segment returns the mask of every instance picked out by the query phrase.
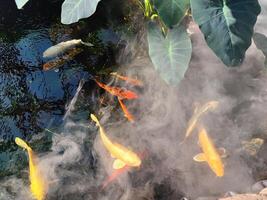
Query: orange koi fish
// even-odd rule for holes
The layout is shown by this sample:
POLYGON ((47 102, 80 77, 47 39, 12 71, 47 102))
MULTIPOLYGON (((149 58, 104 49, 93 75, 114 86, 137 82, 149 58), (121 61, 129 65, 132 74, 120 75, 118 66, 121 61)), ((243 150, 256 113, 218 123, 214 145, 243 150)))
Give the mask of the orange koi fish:
POLYGON ((74 48, 74 49, 66 53, 66 54, 59 58, 57 58, 44 64, 43 66, 43 70, 46 71, 47 71, 51 69, 55 69, 53 68, 59 67, 61 66, 69 60, 71 60, 77 55, 83 51, 83 50, 78 48, 74 48))
MULTIPOLYGON (((200 130, 199 135, 199 142, 200 146, 202 149, 203 153, 201 153, 195 156, 193 159, 198 162, 207 162, 212 171, 216 174, 216 176, 220 177, 224 176, 224 167, 223 163, 221 159, 221 155, 219 154, 219 150, 217 150, 209 136, 205 128, 202 127, 200 130)), ((222 148, 221 150, 224 154, 225 153, 225 149, 222 148)))
POLYGON ((120 75, 116 72, 111 72, 113 73, 109 73, 119 79, 123 80, 124 81, 133 85, 140 86, 140 87, 143 86, 143 82, 139 80, 124 76, 120 75))
POLYGON ((138 167, 140 166, 142 162, 138 155, 129 149, 121 145, 110 140, 107 136, 99 121, 96 117, 95 115, 91 114, 91 118, 96 124, 99 128, 100 136, 102 141, 104 145, 111 155, 113 157, 117 159, 113 162, 113 169, 120 169, 124 167, 126 165, 132 167, 138 167))
POLYGON ((100 87, 107 91, 111 94, 120 98, 121 99, 134 99, 138 98, 138 96, 135 92, 121 88, 117 87, 112 87, 104 84, 96 80, 95 81, 98 85, 100 87))
POLYGON ((15 139, 15 143, 19 146, 27 150, 29 159, 29 177, 31 185, 30 184, 30 189, 33 196, 38 200, 44 200, 45 196, 47 192, 47 188, 48 184, 47 183, 43 177, 38 167, 37 163, 37 159, 34 153, 31 148, 31 147, 28 146, 26 142, 21 139, 17 137, 15 139))
POLYGON ((134 117, 128 110, 126 106, 119 97, 118 100, 122 109, 124 113, 124 115, 130 122, 134 122, 134 117))

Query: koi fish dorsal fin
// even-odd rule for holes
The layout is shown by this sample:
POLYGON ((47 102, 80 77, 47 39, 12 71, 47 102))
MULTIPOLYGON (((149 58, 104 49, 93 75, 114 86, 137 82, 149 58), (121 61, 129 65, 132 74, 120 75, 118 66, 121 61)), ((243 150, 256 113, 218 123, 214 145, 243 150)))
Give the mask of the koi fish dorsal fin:
POLYGON ((205 162, 206 161, 206 157, 204 153, 199 153, 201 154, 197 154, 197 155, 193 157, 193 160, 197 162, 205 162))
POLYGON ((93 114, 90 115, 90 116, 92 120, 96 123, 97 126, 100 126, 100 123, 96 116, 93 114))
POLYGON ((125 163, 121 160, 120 159, 116 159, 113 163, 113 169, 120 169, 124 167, 125 167, 126 163, 125 163))
POLYGON ((218 154, 219 154, 221 158, 226 158, 227 156, 226 149, 224 148, 219 148, 218 150, 218 154))

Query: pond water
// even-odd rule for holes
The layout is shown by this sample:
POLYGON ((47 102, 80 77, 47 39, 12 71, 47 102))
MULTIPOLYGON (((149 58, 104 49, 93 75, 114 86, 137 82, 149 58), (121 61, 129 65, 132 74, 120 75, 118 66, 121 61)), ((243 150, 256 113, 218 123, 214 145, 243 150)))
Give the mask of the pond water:
MULTIPOLYGON (((27 140, 31 139, 36 134, 44 133, 46 128, 57 127, 62 125, 62 121, 65 111, 65 107, 73 97, 81 79, 87 80, 91 74, 97 73, 105 73, 105 70, 110 70, 115 64, 115 47, 119 46, 120 38, 121 34, 119 28, 123 29, 124 18, 117 1, 113 1, 112 6, 107 6, 105 1, 101 2, 98 10, 92 18, 81 21, 75 25, 65 26, 60 24, 60 13, 62 1, 49 1, 40 0, 36 1, 31 1, 21 10, 17 9, 14 1, 0 1, 0 9, 1 7, 0 17, 0 114, 0 177, 8 174, 12 174, 21 168, 25 163, 18 160, 18 156, 13 140, 16 135, 27 140), (86 41, 88 40, 95 45, 93 48, 84 48, 82 53, 73 60, 66 62, 63 67, 57 70, 43 71, 41 66, 47 61, 42 56, 43 52, 49 47, 62 41, 74 38, 81 38, 86 41)), ((89 91, 95 87, 94 85, 87 85, 89 91)), ((44 150, 49 146, 42 145, 38 147, 44 150)))
MULTIPOLYGON (((222 197, 227 191, 248 192, 252 184, 267 177, 267 144, 266 123, 267 109, 266 74, 263 69, 263 54, 252 45, 248 51, 244 64, 239 68, 226 68, 207 46, 201 33, 197 31, 191 35, 193 47, 192 60, 183 80, 178 87, 170 87, 164 83, 154 69, 147 53, 147 46, 142 13, 138 7, 130 5, 119 0, 101 1, 94 15, 75 24, 67 26, 60 24, 60 10, 63 0, 31 0, 21 12, 17 10, 14 1, 0 2, 0 167, 0 200, 30 199, 27 162, 27 154, 14 144, 14 137, 18 136, 26 140, 37 153, 40 159, 40 166, 49 180, 50 187, 47 199, 51 200, 72 199, 76 200, 91 199, 101 199, 142 200, 146 199, 165 200, 177 200, 185 196, 195 199, 202 196, 222 197), (196 106, 211 100, 219 101, 219 108, 205 116, 202 121, 206 126, 215 144, 226 149, 225 168, 225 176, 221 178, 216 177, 206 164, 194 162, 193 157, 201 151, 195 132, 186 143, 181 144, 189 120, 196 106), (102 146, 95 125, 89 118, 90 112, 100 116, 108 136, 120 143, 129 145, 144 157, 141 168, 130 170, 103 190, 100 186, 112 173, 112 159, 102 146), (42 57, 43 51, 52 45, 73 38, 81 38, 86 42, 90 42, 95 46, 91 47, 82 46, 83 52, 57 69, 43 72, 42 66, 47 60, 42 57), (136 123, 129 123, 123 115, 116 98, 111 97, 97 87, 92 77, 96 77, 108 83, 129 88, 137 92, 140 98, 126 103, 136 118, 136 123), (143 80, 144 86, 139 88, 117 80, 108 75, 113 70, 143 80), (257 155, 252 157, 243 148, 242 143, 256 137, 266 140, 257 155)), ((263 11, 254 30, 267 34, 267 1, 260 0, 263 11)))

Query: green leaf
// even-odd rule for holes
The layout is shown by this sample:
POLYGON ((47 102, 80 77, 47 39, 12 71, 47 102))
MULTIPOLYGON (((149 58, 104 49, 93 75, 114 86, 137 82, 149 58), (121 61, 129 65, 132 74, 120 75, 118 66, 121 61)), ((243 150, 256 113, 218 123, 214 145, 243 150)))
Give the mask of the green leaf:
POLYGON ((261 10, 260 6, 257 0, 191 0, 191 4, 192 14, 194 19, 199 26, 205 37, 206 41, 208 45, 221 60, 228 66, 235 66, 241 64, 243 61, 246 51, 251 44, 251 38, 253 34, 253 28, 257 19, 257 17, 261 10))
POLYGON ((148 27, 148 37, 149 51, 149 55, 155 68, 158 72, 164 81, 165 80, 168 84, 177 85, 182 80, 190 62, 192 50, 191 41, 184 27, 182 26, 175 27, 172 29, 170 29, 165 38, 160 29, 155 23, 150 23, 148 27))
POLYGON ((265 67, 267 67, 267 37, 264 35, 260 33, 255 32, 253 36, 253 39, 255 44, 258 49, 262 51, 265 57, 265 67))
POLYGON ((190 4, 190 0, 153 0, 153 2, 154 6, 163 22, 169 27, 171 27, 177 24, 182 20, 185 15, 186 12, 189 8, 190 4))
POLYGON ((73 23, 78 22, 79 19, 90 17, 96 10, 97 5, 100 0, 65 0, 63 4, 62 3, 61 19, 61 23, 65 24, 69 24, 73 23))
POLYGON ((18 9, 20 9, 30 0, 15 0, 16 4, 18 9))

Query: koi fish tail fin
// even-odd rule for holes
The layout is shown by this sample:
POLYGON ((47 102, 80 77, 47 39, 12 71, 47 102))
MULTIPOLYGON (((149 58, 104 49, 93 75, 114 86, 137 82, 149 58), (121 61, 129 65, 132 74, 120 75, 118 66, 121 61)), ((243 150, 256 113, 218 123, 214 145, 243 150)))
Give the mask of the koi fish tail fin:
POLYGON ((31 146, 30 148, 27 143, 20 138, 18 137, 15 138, 15 143, 22 148, 26 149, 27 150, 31 150, 31 146))
POLYGON ((100 127, 100 123, 96 116, 93 114, 90 115, 90 116, 92 120, 96 123, 96 125, 100 127))
POLYGON ((100 191, 104 190, 109 184, 111 182, 107 180, 103 182, 100 186, 100 191))
POLYGON ((82 42, 80 43, 86 46, 90 47, 94 46, 92 43, 80 41, 82 42))

